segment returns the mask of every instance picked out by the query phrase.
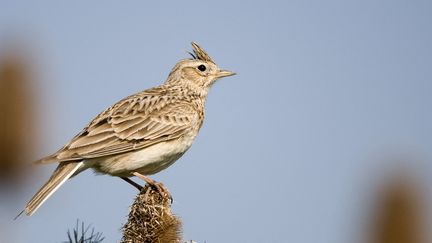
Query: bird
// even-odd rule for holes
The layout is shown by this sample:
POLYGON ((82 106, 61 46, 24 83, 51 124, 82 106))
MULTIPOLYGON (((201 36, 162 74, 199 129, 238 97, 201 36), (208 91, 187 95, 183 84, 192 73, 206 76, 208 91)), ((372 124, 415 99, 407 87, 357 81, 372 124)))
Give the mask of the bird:
POLYGON ((175 64, 164 83, 160 85, 129 96, 119 101, 102 112, 89 122, 87 126, 58 151, 35 162, 37 164, 48 164, 57 163, 58 165, 48 180, 36 193, 26 205, 24 209, 17 217, 24 212, 30 216, 62 185, 69 179, 88 169, 92 169, 97 173, 119 177, 140 189, 140 185, 129 178, 137 176, 149 184, 155 186, 159 191, 163 190, 157 182, 148 177, 167 168, 180 158, 192 145, 204 121, 205 111, 204 107, 209 90, 217 79, 234 75, 234 72, 221 69, 206 52, 195 42, 191 42, 193 52, 187 52, 193 57, 180 60, 175 64))

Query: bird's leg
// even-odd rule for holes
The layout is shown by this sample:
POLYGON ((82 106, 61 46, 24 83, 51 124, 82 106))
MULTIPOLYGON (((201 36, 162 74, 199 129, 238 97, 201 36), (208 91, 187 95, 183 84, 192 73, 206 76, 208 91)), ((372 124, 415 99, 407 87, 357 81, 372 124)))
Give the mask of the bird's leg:
POLYGON ((137 183, 130 179, 126 177, 119 177, 130 184, 136 188, 140 191, 141 191, 143 187, 137 183))
POLYGON ((154 180, 148 177, 137 172, 133 172, 132 174, 143 180, 152 187, 157 190, 159 194, 163 197, 168 197, 172 203, 173 200, 171 195, 167 188, 161 183, 157 182, 154 180))

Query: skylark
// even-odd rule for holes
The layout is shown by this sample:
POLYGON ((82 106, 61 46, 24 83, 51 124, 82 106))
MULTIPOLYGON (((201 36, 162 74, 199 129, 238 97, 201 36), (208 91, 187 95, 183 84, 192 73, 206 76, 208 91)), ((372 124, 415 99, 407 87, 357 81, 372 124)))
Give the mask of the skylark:
POLYGON ((68 179, 89 168, 99 173, 117 176, 136 186, 138 185, 127 178, 136 175, 150 183, 155 182, 145 176, 154 174, 168 167, 181 157, 191 146, 203 123, 204 117, 204 105, 210 88, 217 79, 236 74, 230 71, 220 69, 206 52, 192 41, 193 54, 191 59, 185 59, 178 62, 171 71, 165 83, 161 85, 135 94, 121 100, 98 115, 77 135, 59 151, 36 162, 39 164, 60 163, 49 179, 27 204, 24 211, 27 215, 31 215, 68 179))

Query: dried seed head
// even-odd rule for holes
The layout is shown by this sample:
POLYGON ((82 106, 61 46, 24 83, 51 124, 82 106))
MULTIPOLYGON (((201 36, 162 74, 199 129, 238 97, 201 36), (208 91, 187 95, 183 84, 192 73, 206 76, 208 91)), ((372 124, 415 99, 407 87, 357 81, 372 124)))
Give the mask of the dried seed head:
POLYGON ((181 241, 181 222, 177 217, 172 214, 170 207, 171 202, 169 197, 164 197, 157 191, 155 191, 151 186, 146 185, 142 190, 135 200, 132 206, 129 214, 127 223, 123 227, 123 234, 122 243, 142 242, 143 243, 176 243, 181 241))

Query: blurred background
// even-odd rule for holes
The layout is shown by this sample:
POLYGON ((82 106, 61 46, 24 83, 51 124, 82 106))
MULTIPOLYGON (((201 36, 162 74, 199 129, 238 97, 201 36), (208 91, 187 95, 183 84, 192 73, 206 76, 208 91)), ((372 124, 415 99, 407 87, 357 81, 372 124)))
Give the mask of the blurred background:
POLYGON ((332 243, 431 242, 432 208, 432 116, 430 110, 432 102, 432 3, 428 1, 256 1, 248 2, 216 1, 137 2, 77 1, 72 2, 46 1, 33 2, 1 0, 0 8, 0 242, 60 242, 66 240, 66 231, 75 225, 77 218, 92 225, 106 237, 105 243, 121 239, 121 229, 137 190, 118 178, 94 175, 90 170, 64 184, 34 215, 13 220, 30 198, 49 177, 55 166, 32 166, 31 162, 58 149, 78 132, 97 114, 123 97, 162 83, 175 63, 188 55, 191 41, 198 41, 221 67, 237 72, 237 76, 220 80, 211 90, 207 104, 206 121, 193 147, 169 169, 154 176, 155 180, 164 182, 174 197, 173 211, 183 219, 184 239, 200 242, 273 242, 332 243))

